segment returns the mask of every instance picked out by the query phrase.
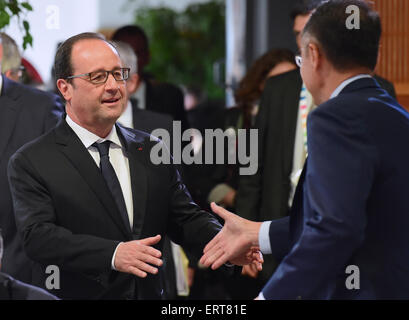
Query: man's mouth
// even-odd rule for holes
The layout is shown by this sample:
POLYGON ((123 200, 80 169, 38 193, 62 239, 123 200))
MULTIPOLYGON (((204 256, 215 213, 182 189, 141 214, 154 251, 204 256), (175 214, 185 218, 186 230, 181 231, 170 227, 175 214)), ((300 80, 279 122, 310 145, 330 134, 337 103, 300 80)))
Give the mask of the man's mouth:
POLYGON ((102 103, 107 104, 114 104, 116 103, 121 99, 117 98, 109 98, 111 99, 106 99, 102 100, 102 103))

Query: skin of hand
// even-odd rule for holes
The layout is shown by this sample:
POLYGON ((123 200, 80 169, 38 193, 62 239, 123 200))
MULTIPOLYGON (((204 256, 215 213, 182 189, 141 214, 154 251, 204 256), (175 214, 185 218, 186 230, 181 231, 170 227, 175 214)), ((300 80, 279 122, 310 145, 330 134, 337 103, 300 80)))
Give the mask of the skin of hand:
POLYGON ((247 276, 251 278, 257 278, 259 271, 257 267, 258 266, 253 263, 252 264, 246 265, 243 266, 241 274, 243 276, 247 276))
POLYGON ((204 253, 199 262, 208 268, 210 266, 214 270, 228 262, 238 265, 246 265, 252 263, 256 263, 258 270, 261 272, 263 260, 258 244, 258 234, 261 226, 261 222, 255 222, 244 219, 236 215, 213 203, 212 202, 211 207, 214 213, 221 217, 225 222, 222 230, 205 246, 204 253))
POLYGON ((152 246, 156 244, 161 240, 161 235, 156 235, 158 236, 138 240, 121 243, 118 247, 115 257, 114 265, 117 271, 133 274, 144 279, 148 275, 146 273, 157 274, 159 270, 151 265, 162 266, 163 262, 160 258, 162 254, 160 251, 152 247, 152 246))
POLYGON ((187 269, 188 285, 190 289, 193 285, 195 272, 195 269, 190 267, 187 269))

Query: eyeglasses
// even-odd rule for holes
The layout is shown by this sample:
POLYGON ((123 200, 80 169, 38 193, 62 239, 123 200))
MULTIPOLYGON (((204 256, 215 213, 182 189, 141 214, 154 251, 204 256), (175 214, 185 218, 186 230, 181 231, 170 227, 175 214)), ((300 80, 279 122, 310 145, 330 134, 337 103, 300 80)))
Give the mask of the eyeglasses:
POLYGON ((301 68, 302 62, 302 57, 300 55, 296 55, 298 56, 295 56, 295 61, 297 66, 301 68))
POLYGON ((121 68, 111 71, 96 71, 88 73, 77 75, 67 77, 66 79, 70 79, 84 77, 89 77, 87 80, 94 84, 101 84, 106 83, 107 80, 109 76, 109 74, 113 74, 112 75, 116 81, 123 81, 128 79, 129 77, 130 68, 121 68))

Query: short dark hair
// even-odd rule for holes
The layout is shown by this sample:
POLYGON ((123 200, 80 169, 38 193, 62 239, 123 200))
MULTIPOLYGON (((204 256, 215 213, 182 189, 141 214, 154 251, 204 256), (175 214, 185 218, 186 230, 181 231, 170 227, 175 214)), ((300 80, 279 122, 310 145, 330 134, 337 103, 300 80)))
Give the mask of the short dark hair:
POLYGON ((297 0, 293 8, 290 13, 290 18, 294 21, 296 17, 300 15, 303 16, 309 14, 323 2, 323 0, 297 0))
POLYGON ((103 35, 98 33, 86 32, 87 33, 82 33, 74 36, 68 39, 61 44, 57 50, 54 63, 55 80, 61 79, 65 79, 70 76, 72 76, 73 71, 71 58, 72 50, 73 46, 78 42, 82 40, 95 39, 104 41, 110 44, 103 35))
POLYGON ((380 19, 378 14, 363 0, 331 0, 324 3, 313 12, 303 31, 303 35, 307 34, 315 38, 318 42, 330 63, 339 71, 344 71, 354 67, 366 67, 372 70, 376 67, 378 55, 380 37, 382 32, 380 19), (349 29, 346 25, 346 20, 348 17, 346 10, 349 5, 354 5, 359 8, 360 22, 359 29, 349 29))
POLYGON ((144 30, 140 26, 134 25, 128 25, 120 28, 115 31, 111 38, 114 42, 123 42, 129 44, 133 49, 135 53, 138 58, 138 73, 143 74, 144 67, 149 63, 150 56, 149 47, 149 41, 147 36, 144 30))

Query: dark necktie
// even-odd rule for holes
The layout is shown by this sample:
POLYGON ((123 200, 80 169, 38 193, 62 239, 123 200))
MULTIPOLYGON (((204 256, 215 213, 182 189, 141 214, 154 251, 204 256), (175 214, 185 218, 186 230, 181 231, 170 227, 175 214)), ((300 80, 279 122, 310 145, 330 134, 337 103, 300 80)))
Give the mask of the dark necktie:
POLYGON ((100 169, 110 191, 111 191, 126 227, 127 227, 128 231, 130 230, 130 223, 123 194, 119 181, 112 165, 109 160, 109 148, 112 141, 106 141, 102 143, 95 143, 91 145, 98 149, 100 156, 100 169))

